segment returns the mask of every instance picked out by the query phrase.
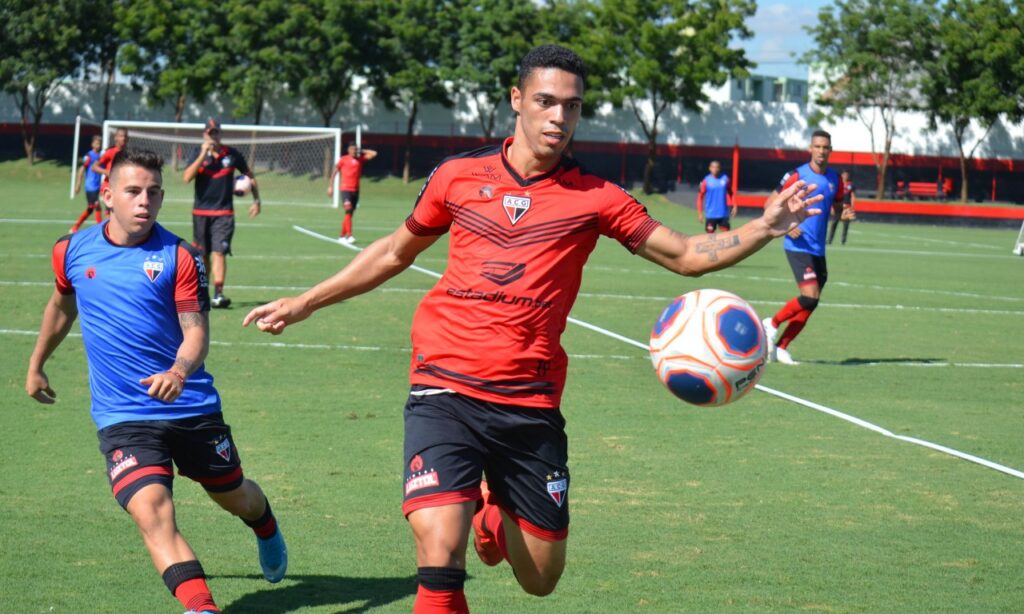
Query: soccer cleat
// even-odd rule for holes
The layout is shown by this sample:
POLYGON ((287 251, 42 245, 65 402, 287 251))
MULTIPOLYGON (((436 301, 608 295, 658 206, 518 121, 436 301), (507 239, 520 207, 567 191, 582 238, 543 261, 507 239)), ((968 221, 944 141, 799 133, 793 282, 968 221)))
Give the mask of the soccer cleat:
POLYGON ((483 503, 481 507, 474 515, 472 522, 474 533, 474 546, 480 560, 488 566, 496 566, 504 559, 497 544, 495 536, 485 527, 484 522, 485 512, 494 504, 490 502, 490 494, 486 482, 482 481, 480 485, 483 503))
POLYGON ((231 299, 222 294, 216 294, 211 301, 211 306, 214 308, 225 308, 229 307, 231 303, 231 299))
POLYGON ((791 365, 796 365, 800 363, 795 361, 790 354, 786 348, 776 347, 774 354, 774 360, 782 364, 791 365))
POLYGON ((343 245, 348 243, 347 239, 348 238, 339 236, 337 239, 337 243, 338 243, 343 245))
POLYGON ((778 331, 777 327, 772 324, 772 317, 767 317, 762 320, 762 324, 767 342, 767 351, 770 358, 774 359, 775 341, 778 331))
POLYGON ((346 242, 351 245, 352 244, 354 244, 356 240, 355 237, 350 235, 349 237, 348 235, 346 242))
POLYGON ((259 557, 262 572, 266 580, 271 583, 278 583, 284 578, 288 563, 287 548, 282 534, 279 527, 274 535, 266 539, 257 538, 259 557))

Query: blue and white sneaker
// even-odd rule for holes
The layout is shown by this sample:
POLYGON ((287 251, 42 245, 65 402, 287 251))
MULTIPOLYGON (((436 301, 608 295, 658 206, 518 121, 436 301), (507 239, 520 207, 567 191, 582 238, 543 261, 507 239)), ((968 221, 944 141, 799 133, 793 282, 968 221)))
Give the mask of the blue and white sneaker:
POLYGON ((266 539, 257 538, 259 557, 262 572, 266 580, 271 583, 278 583, 284 578, 288 563, 287 546, 279 527, 274 535, 266 539))

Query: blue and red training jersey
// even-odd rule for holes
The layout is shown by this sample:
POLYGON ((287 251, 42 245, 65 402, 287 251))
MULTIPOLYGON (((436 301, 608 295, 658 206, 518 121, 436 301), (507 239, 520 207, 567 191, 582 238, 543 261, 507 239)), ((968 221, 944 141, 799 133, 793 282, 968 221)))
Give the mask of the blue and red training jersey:
POLYGON ((819 256, 825 256, 826 235, 829 218, 834 203, 841 203, 843 199, 843 185, 837 173, 828 167, 823 174, 815 173, 808 162, 793 171, 784 175, 777 190, 779 193, 800 179, 816 186, 815 190, 809 193, 808 198, 822 193, 825 199, 814 207, 822 209, 821 214, 807 218, 800 224, 801 236, 795 239, 787 235, 784 240, 785 251, 803 252, 819 256))

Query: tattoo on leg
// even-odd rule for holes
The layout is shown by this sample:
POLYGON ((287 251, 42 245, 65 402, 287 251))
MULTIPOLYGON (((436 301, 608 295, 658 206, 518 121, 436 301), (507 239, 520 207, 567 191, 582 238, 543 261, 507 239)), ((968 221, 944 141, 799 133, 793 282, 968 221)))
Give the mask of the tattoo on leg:
POLYGON ((697 253, 706 253, 710 262, 718 262, 718 251, 740 245, 740 238, 735 235, 731 237, 717 238, 713 236, 697 244, 696 249, 697 253))

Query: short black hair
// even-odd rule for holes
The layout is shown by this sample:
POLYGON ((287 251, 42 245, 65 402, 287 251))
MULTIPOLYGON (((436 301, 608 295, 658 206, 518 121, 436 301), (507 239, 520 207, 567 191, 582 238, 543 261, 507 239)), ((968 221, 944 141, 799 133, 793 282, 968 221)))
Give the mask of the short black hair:
POLYGON ((116 170, 121 166, 129 165, 140 167, 155 172, 162 173, 162 169, 164 161, 161 155, 150 150, 126 147, 118 152, 112 160, 109 174, 112 178, 116 170))
POLYGON ((812 140, 817 137, 821 137, 828 138, 831 143, 832 138, 830 133, 822 129, 818 129, 813 132, 811 136, 812 140))
POLYGON ((555 68, 563 70, 578 76, 586 83, 586 68, 584 62, 576 53, 569 49, 555 44, 545 44, 534 48, 525 55, 521 60, 518 77, 518 88, 522 91, 525 81, 534 69, 555 68))

